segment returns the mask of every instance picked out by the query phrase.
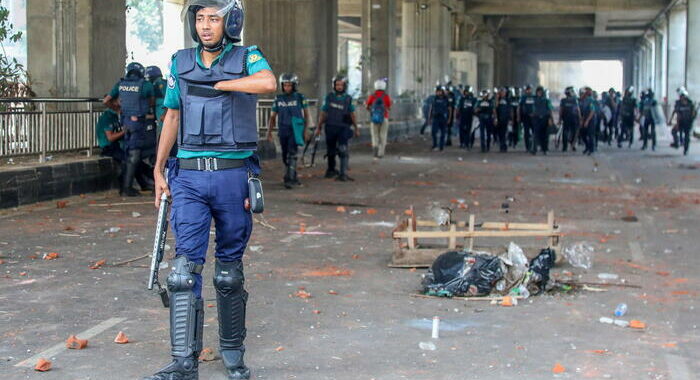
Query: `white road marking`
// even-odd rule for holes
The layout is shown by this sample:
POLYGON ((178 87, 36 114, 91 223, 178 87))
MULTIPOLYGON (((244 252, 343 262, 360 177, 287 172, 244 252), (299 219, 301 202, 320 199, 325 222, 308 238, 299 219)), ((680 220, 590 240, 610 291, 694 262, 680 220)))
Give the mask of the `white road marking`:
POLYGON ((666 354, 664 357, 667 365, 671 380, 690 380, 694 379, 688 366, 684 358, 678 355, 666 354))
MULTIPOLYGON (((61 342, 37 354, 14 365, 16 367, 32 367, 35 365, 39 358, 46 358, 48 359, 55 356, 63 351, 67 349, 64 342, 61 342)), ((111 318, 93 327, 76 335, 81 339, 89 339, 105 331, 126 320, 126 318, 111 318)))

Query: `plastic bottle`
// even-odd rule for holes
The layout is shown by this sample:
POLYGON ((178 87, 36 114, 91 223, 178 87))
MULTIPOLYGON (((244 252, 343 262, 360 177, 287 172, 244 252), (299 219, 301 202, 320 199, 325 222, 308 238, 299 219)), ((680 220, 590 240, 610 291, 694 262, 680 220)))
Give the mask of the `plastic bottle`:
POLYGON ((602 323, 607 324, 613 324, 614 320, 611 318, 606 317, 602 317, 598 320, 602 323))
POLYGON ((617 320, 617 319, 613 321, 614 325, 621 327, 627 327, 631 324, 628 321, 624 320, 617 320))
POLYGON ((614 312, 614 315, 617 317, 621 317, 625 315, 628 310, 628 306, 624 303, 620 303, 616 308, 614 312))

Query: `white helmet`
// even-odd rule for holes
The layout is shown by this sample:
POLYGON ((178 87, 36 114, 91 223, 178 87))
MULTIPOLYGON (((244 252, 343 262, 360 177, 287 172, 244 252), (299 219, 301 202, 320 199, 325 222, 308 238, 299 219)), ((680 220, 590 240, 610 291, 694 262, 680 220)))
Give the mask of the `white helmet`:
POLYGON ((387 86, 387 82, 383 79, 379 79, 374 82, 374 86, 375 90, 386 90, 387 86))

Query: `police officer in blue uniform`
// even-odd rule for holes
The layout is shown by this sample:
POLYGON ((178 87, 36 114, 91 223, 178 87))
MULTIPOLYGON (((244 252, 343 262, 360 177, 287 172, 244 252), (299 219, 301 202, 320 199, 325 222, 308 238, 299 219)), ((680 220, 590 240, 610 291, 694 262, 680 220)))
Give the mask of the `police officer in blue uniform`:
POLYGON ((684 155, 688 154, 691 136, 694 122, 697 116, 697 107, 689 97, 688 93, 684 87, 678 89, 679 98, 675 103, 673 112, 667 125, 672 126, 674 116, 677 117, 677 124, 672 131, 674 142, 670 145, 675 148, 679 148, 679 143, 683 145, 684 151, 684 155), (679 137, 679 131, 680 133, 680 140, 679 137))
POLYGON ((490 98, 490 94, 489 90, 485 89, 480 92, 480 98, 477 104, 476 112, 479 122, 479 128, 481 152, 484 153, 489 151, 490 149, 492 131, 495 127, 496 119, 494 100, 490 98))
POLYGON ((360 132, 356 122, 355 109, 352 98, 347 92, 349 83, 347 77, 338 75, 332 79, 332 85, 333 89, 325 98, 321 110, 315 135, 320 135, 323 126, 325 126, 325 131, 328 166, 327 170, 325 174, 325 178, 334 178, 338 181, 345 182, 354 180, 347 174, 349 167, 349 141, 353 136, 351 125, 354 129, 354 135, 359 138, 360 132), (336 172, 336 154, 340 161, 340 170, 336 172))
POLYGON ((513 115, 512 128, 508 135, 508 143, 511 148, 515 148, 519 142, 520 132, 520 117, 519 113, 520 101, 520 89, 515 87, 510 87, 508 93, 508 98, 510 103, 513 110, 513 115))
MULTIPOLYGON (((453 85, 448 81, 446 94, 449 101, 453 114, 456 106, 457 106, 459 99, 458 93, 453 85)), ((452 146, 452 134, 454 122, 454 117, 450 117, 448 121, 447 128, 447 132, 446 137, 445 146, 452 146)))
POLYGON ((570 143, 572 151, 576 151, 576 135, 577 135, 581 120, 581 113, 578 100, 574 88, 570 86, 565 89, 565 98, 562 98, 560 102, 559 113, 559 123, 562 128, 562 140, 563 146, 562 151, 566 152, 570 143))
POLYGON ((596 114, 596 109, 593 98, 592 90, 589 86, 582 89, 582 94, 580 103, 581 113, 581 127, 580 134, 583 140, 585 147, 584 154, 591 155, 594 153, 595 147, 595 127, 594 129, 596 114))
POLYGON ((197 47, 178 51, 173 57, 164 106, 168 108, 158 148, 156 167, 154 173, 156 184, 156 208, 163 192, 172 197, 171 224, 176 238, 176 254, 167 283, 170 295, 170 325, 172 362, 147 380, 198 380, 198 356, 201 351, 204 316, 201 275, 206 256, 212 219, 215 223, 216 237, 214 286, 216 290, 219 325, 219 351, 229 379, 250 379, 250 371, 244 364, 245 317, 248 294, 245 289, 242 258, 252 230, 252 216, 250 212, 249 178, 258 175, 260 170, 255 153, 258 141, 256 118, 257 94, 272 93, 276 88, 276 79, 258 47, 239 46, 244 14, 240 0, 188 0, 183 9, 182 19, 187 23, 197 47), (175 142, 179 145, 178 158, 168 160, 168 153, 175 142), (166 162, 168 166, 168 183, 164 177, 166 162))
POLYGON ((473 145, 473 142, 471 138, 472 129, 476 100, 473 93, 473 86, 466 86, 463 91, 463 94, 460 98, 457 110, 457 117, 459 121, 459 125, 460 147, 470 150, 473 145))
POLYGON ((543 154, 547 156, 549 141, 549 126, 553 124, 553 117, 552 115, 553 107, 547 95, 547 91, 542 86, 538 86, 535 95, 535 100, 531 117, 534 133, 531 153, 535 155, 539 146, 543 154))
POLYGON ((500 152, 507 152, 508 144, 508 129, 509 125, 513 120, 513 109, 508 94, 508 89, 504 87, 499 89, 496 101, 497 128, 496 132, 500 146, 500 152))
MULTIPOLYGON (((155 138, 149 138, 149 130, 147 119, 154 119, 153 108, 155 104, 153 85, 144 79, 145 69, 140 63, 134 62, 127 65, 125 77, 121 79, 103 101, 107 106, 114 109, 118 100, 120 104, 123 129, 126 131, 125 138, 126 158, 120 191, 121 196, 138 196, 139 192, 133 188, 134 179, 137 175, 139 168, 142 164, 142 159, 152 153, 152 147, 155 143, 155 138)), ((142 188, 146 187, 145 182, 141 181, 142 188)))
POLYGON ((429 116, 432 127, 432 138, 433 142, 432 149, 434 151, 443 151, 445 146, 446 141, 447 127, 451 120, 453 111, 451 103, 444 87, 440 85, 437 85, 435 91, 435 95, 432 101, 429 116))
POLYGON ((648 145, 648 140, 651 140, 651 148, 654 152, 656 145, 656 132, 655 127, 656 127, 654 115, 657 106, 657 102, 652 89, 648 89, 643 100, 640 105, 640 117, 644 118, 642 125, 643 126, 642 131, 643 145, 641 149, 645 151, 648 145))
POLYGON ((617 141, 618 148, 621 148, 623 141, 628 141, 631 148, 634 140, 634 122, 635 122, 638 105, 636 98, 634 96, 634 87, 630 86, 625 91, 625 93, 620 105, 620 117, 621 121, 620 132, 618 136, 618 143, 617 141))
POLYGON ((520 121, 523 127, 525 146, 527 151, 531 151, 533 147, 533 133, 534 129, 532 117, 534 110, 535 96, 532 92, 532 85, 527 84, 525 87, 520 102, 520 121))
POLYGON ((298 83, 298 76, 292 73, 285 73, 280 76, 279 81, 283 93, 278 95, 273 102, 267 137, 268 141, 272 141, 272 127, 277 125, 279 138, 282 151, 282 159, 285 166, 284 184, 285 188, 290 189, 294 186, 301 186, 297 173, 298 146, 303 146, 306 139, 306 123, 310 119, 307 99, 297 91, 298 83))

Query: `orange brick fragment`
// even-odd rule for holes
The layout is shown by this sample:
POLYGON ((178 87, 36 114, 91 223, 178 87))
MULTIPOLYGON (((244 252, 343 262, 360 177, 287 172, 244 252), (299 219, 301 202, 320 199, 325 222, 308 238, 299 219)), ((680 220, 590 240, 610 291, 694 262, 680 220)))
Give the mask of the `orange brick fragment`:
POLYGON ((303 299, 308 299, 312 297, 311 293, 308 292, 304 290, 300 290, 295 293, 294 292, 294 297, 300 298, 303 299))
POLYGON ((100 269, 101 267, 102 266, 106 264, 106 260, 104 259, 103 259, 96 262, 92 265, 91 264, 90 269, 100 269))
POLYGON ((60 254, 56 252, 52 252, 45 255, 44 255, 43 259, 46 260, 53 260, 59 258, 60 254))
POLYGON ((43 372, 49 371, 51 368, 51 362, 43 358, 40 358, 37 362, 34 368, 34 370, 38 371, 43 372))
POLYGON ((67 205, 67 201, 57 201, 56 204, 56 206, 58 209, 62 209, 66 207, 67 205))
POLYGON ((408 209, 410 210, 406 210, 405 209, 404 214, 408 216, 412 216, 413 214, 413 210, 408 209))
POLYGON ((200 354, 199 359, 201 361, 213 361, 215 358, 215 354, 212 348, 207 347, 205 348, 204 348, 200 354))
POLYGON ((560 374, 565 372, 566 370, 560 363, 556 363, 554 367, 552 368, 552 372, 555 374, 560 374))
POLYGON ((512 297, 510 296, 506 296, 502 298, 501 306, 509 307, 514 306, 514 302, 512 297))
POLYGON ((127 336, 121 331, 119 331, 119 332, 116 337, 115 336, 114 342, 118 344, 125 344, 129 343, 129 340, 127 336))
POLYGON ((88 344, 88 340, 84 339, 80 339, 75 336, 76 335, 71 335, 66 341, 66 347, 69 349, 78 349, 78 350, 86 348, 88 344))
POLYGON ((369 215, 375 215, 377 214, 377 210, 372 208, 371 208, 366 211, 366 213, 369 215))
POLYGON ((341 213, 346 213, 347 211, 347 209, 343 206, 339 206, 336 208, 336 212, 341 213))
POLYGON ((629 327, 636 329, 644 329, 646 328, 646 324, 643 322, 636 320, 631 320, 630 323, 629 327))
POLYGON ((321 314, 321 311, 319 310, 313 310, 312 313, 315 314, 321 314))
POLYGON ((282 346, 278 346, 275 350, 275 351, 280 352, 284 350, 284 347, 282 346))

